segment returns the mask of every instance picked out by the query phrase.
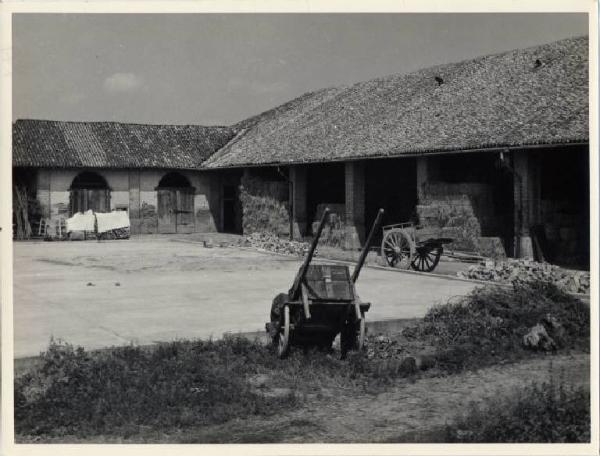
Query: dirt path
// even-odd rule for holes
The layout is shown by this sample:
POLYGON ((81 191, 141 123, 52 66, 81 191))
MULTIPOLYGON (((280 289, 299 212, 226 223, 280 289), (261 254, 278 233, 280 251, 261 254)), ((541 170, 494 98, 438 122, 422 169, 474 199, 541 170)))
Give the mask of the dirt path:
POLYGON ((480 402, 486 398, 524 386, 534 381, 541 382, 549 378, 550 368, 556 374, 564 373, 565 382, 579 386, 589 386, 589 355, 585 354, 550 356, 510 365, 498 366, 441 378, 426 378, 413 383, 405 382, 382 394, 354 396, 336 391, 334 397, 326 397, 321 400, 309 400, 308 406, 266 419, 262 418, 245 419, 200 429, 195 433, 184 436, 173 436, 177 441, 194 442, 266 442, 299 443, 368 443, 381 442, 408 434, 421 434, 443 426, 466 408, 470 402, 480 402))

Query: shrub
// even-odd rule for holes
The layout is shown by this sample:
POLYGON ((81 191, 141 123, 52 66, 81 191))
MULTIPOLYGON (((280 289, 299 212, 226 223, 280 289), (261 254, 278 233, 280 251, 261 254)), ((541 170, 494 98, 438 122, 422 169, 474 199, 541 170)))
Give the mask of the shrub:
POLYGON ((512 288, 505 288, 494 286, 487 286, 475 289, 472 293, 443 305, 436 306, 429 310, 421 323, 404 331, 403 335, 413 338, 429 340, 436 350, 436 358, 440 367, 451 372, 460 370, 466 367, 480 366, 500 357, 518 358, 523 355, 522 338, 531 327, 544 320, 549 315, 559 321, 564 329, 564 334, 558 342, 559 346, 589 351, 589 306, 547 282, 514 282, 512 288))

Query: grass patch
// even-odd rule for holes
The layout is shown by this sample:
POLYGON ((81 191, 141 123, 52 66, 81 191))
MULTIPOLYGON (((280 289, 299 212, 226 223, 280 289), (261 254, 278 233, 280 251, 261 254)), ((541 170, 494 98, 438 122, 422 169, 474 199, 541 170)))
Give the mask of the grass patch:
POLYGON ((363 375, 348 363, 326 353, 315 351, 307 353, 297 350, 285 361, 279 360, 270 347, 238 337, 228 337, 218 341, 177 341, 150 347, 125 346, 105 350, 89 351, 53 341, 37 362, 15 379, 15 433, 27 440, 40 436, 51 439, 58 437, 91 438, 98 436, 118 435, 125 439, 160 431, 167 433, 198 426, 220 424, 235 418, 244 418, 254 415, 268 416, 283 410, 289 410, 310 397, 322 399, 324 392, 330 391, 329 397, 335 397, 335 391, 350 389, 357 392, 378 392, 390 380, 363 375), (258 376, 265 379, 257 386, 252 379, 258 376))
POLYGON ((445 441, 452 443, 590 443, 590 392, 582 387, 568 387, 562 379, 557 379, 552 376, 548 382, 530 385, 511 395, 490 399, 482 405, 471 405, 467 414, 445 428, 445 441))
POLYGON ((295 405, 298 400, 293 390, 284 396, 267 397, 253 390, 245 378, 255 370, 261 359, 273 358, 261 347, 238 337, 221 341, 172 342, 147 349, 130 346, 91 352, 65 344, 52 342, 36 368, 15 379, 15 429, 17 434, 45 435, 91 435, 116 432, 126 436, 137 432, 140 427, 148 426, 165 429, 223 422, 239 416, 263 415, 295 405))

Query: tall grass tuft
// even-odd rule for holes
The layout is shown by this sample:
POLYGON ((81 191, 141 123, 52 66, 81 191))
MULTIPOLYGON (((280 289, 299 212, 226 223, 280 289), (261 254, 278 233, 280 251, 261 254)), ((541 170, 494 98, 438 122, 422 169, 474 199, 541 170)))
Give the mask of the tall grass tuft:
POLYGON ((551 376, 548 382, 531 384, 509 395, 502 396, 490 399, 482 405, 471 405, 467 414, 457 420, 454 424, 445 427, 446 442, 491 443, 581 443, 590 442, 590 391, 582 387, 567 386, 563 380, 551 376))

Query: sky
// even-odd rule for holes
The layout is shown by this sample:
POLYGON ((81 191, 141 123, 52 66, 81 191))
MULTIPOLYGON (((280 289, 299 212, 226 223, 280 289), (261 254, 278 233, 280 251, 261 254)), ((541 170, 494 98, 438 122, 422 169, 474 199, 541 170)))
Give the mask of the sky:
POLYGON ((113 121, 159 124, 229 125, 271 108, 312 90, 348 84, 395 73, 404 73, 430 66, 587 34, 587 16, 582 14, 519 14, 146 14, 17 14, 13 16, 13 120, 24 118, 81 121, 113 121))

